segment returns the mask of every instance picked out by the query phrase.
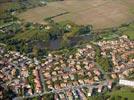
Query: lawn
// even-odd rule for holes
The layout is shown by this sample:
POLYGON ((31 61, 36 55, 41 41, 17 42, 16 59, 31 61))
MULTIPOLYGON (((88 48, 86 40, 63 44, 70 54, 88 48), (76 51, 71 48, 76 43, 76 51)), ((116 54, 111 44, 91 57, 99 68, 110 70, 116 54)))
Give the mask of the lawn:
POLYGON ((106 95, 110 95, 110 100, 115 97, 115 98, 120 97, 117 99, 122 98, 121 100, 123 100, 123 98, 127 98, 127 100, 133 100, 134 96, 134 89, 132 88, 127 87, 123 87, 119 90, 114 90, 106 95))
POLYGON ((112 40, 119 37, 119 35, 115 33, 107 33, 101 36, 103 39, 104 40, 112 40))
POLYGON ((122 33, 128 36, 131 40, 134 40, 134 31, 125 31, 127 32, 122 33))
POLYGON ((134 40, 134 22, 132 23, 128 26, 119 28, 119 31, 121 31, 123 35, 127 35, 131 40, 134 40))
POLYGON ((14 39, 21 40, 25 40, 26 41, 35 39, 42 40, 47 40, 48 38, 48 37, 45 31, 43 30, 35 29, 31 29, 29 30, 24 31, 26 32, 16 34, 13 38, 14 39))

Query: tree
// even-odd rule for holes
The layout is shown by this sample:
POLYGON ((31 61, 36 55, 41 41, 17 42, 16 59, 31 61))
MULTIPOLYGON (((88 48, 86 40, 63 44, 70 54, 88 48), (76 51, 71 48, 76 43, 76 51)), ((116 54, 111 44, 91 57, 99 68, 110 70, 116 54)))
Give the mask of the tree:
POLYGON ((88 26, 81 26, 79 30, 78 29, 78 34, 81 34, 79 35, 90 33, 92 29, 92 26, 90 25, 86 25, 88 26))

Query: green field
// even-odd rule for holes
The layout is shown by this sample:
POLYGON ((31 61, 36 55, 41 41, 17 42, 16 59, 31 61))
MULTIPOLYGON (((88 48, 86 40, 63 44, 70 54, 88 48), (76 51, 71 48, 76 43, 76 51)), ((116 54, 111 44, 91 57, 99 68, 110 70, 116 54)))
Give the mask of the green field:
POLYGON ((110 100, 132 100, 134 99, 134 89, 132 88, 126 87, 124 87, 119 90, 114 90, 111 92, 106 95, 110 95, 110 100), (115 99, 113 99, 113 98, 114 98, 115 99), (122 99, 119 99, 120 98, 122 99), (126 98, 128 99, 125 99, 126 98))
POLYGON ((129 26, 120 28, 119 29, 120 32, 121 30, 122 34, 126 35, 132 40, 134 40, 134 23, 130 24, 129 26))
POLYGON ((25 31, 26 32, 16 34, 13 38, 14 39, 21 40, 25 40, 26 41, 34 39, 41 40, 47 40, 48 39, 48 35, 47 37, 48 34, 46 34, 45 30, 33 29, 32 29, 25 31))

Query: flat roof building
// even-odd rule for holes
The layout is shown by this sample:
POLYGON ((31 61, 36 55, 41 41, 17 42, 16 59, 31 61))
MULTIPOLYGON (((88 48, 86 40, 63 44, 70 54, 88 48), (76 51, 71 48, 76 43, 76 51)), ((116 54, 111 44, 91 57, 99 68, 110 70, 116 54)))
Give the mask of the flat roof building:
POLYGON ((119 82, 120 85, 124 85, 133 87, 134 89, 134 81, 124 80, 120 79, 119 82))

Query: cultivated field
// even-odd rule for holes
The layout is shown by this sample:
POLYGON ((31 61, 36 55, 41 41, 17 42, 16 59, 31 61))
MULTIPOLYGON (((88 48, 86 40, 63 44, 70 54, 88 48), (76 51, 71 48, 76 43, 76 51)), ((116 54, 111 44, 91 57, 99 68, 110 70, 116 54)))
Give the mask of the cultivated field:
POLYGON ((43 20, 48 17, 57 15, 61 13, 68 12, 70 13, 63 15, 53 18, 56 22, 67 20, 70 20, 78 24, 82 24, 86 25, 87 24, 91 24, 96 28, 105 28, 109 27, 116 26, 129 21, 134 20, 134 0, 67 0, 63 1, 60 1, 48 3, 47 6, 34 8, 27 11, 18 15, 20 18, 25 20, 26 21, 42 23, 47 23, 43 20))

